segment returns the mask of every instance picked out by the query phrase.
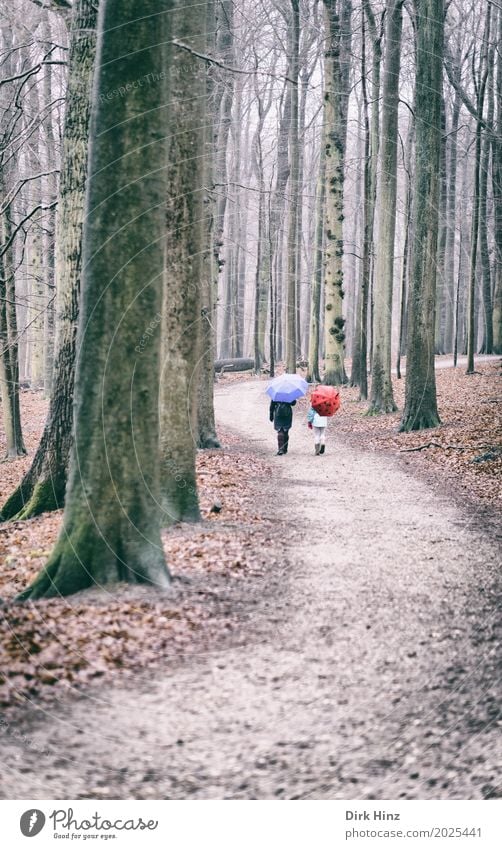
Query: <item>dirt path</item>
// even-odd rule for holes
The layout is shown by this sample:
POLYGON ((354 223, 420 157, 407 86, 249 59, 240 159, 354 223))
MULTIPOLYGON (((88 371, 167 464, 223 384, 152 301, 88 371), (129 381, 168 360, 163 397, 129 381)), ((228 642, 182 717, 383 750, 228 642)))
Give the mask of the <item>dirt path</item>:
MULTIPOLYGON (((256 609, 256 631, 245 646, 212 653, 140 686, 117 688, 63 705, 29 729, 29 743, 50 750, 41 756, 6 733, 2 745, 2 798, 389 798, 490 798, 499 794, 502 753, 500 718, 500 621, 496 611, 497 547, 471 518, 384 459, 340 446, 334 425, 325 457, 314 457, 311 438, 302 421, 295 422, 289 455, 273 459, 278 472, 265 496, 278 512, 278 532, 291 541, 283 552, 289 563, 286 581, 271 561, 270 580, 256 609)), ((273 452, 274 434, 268 422, 263 383, 250 381, 217 392, 218 420, 239 432, 256 452, 273 452)))

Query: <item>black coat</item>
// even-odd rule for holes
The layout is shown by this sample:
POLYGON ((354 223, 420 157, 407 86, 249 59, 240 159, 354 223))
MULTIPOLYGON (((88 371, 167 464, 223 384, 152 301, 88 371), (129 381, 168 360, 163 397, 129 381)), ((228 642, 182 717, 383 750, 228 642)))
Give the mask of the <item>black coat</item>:
POLYGON ((292 424, 293 412, 292 407, 296 404, 296 400, 290 403, 286 402, 277 402, 271 401, 269 413, 270 421, 274 423, 274 429, 277 431, 282 430, 289 430, 292 424))

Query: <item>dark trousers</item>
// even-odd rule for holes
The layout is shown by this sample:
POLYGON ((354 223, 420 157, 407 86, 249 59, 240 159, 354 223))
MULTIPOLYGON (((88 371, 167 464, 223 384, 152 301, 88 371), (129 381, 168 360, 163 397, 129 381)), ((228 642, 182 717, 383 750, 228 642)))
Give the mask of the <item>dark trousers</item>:
POLYGON ((288 450, 289 436, 289 430, 285 429, 281 429, 277 431, 278 445, 278 449, 280 453, 286 454, 288 450))

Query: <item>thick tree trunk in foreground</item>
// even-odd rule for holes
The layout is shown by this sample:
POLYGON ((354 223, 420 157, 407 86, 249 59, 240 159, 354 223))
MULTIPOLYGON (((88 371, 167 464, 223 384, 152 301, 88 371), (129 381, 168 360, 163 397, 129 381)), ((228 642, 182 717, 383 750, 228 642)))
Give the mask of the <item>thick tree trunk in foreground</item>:
MULTIPOLYGON (((205 66, 194 54, 175 46, 171 57, 170 72, 170 135, 167 183, 167 206, 166 277, 164 291, 162 325, 162 364, 160 405, 161 503, 164 513, 164 524, 180 521, 197 521, 200 517, 195 469, 197 397, 199 356, 200 298, 204 242, 204 106, 206 87, 205 66)), ((205 33, 200 23, 200 8, 196 5, 186 5, 180 0, 175 0, 171 14, 172 36, 198 53, 205 49, 205 33)))
POLYGON ((164 0, 144 0, 139 18, 134 0, 104 0, 99 18, 97 78, 94 90, 83 258, 82 295, 75 388, 75 439, 72 451, 63 529, 48 563, 20 599, 67 595, 93 585, 101 586, 121 580, 167 587, 169 580, 160 538, 158 459, 159 430, 158 391, 160 372, 160 333, 153 333, 141 354, 135 351, 141 333, 161 310, 164 261, 166 176, 169 89, 165 83, 168 12, 164 0), (109 97, 121 86, 127 89, 123 97, 109 97), (135 87, 134 82, 144 79, 148 84, 135 87))
POLYGON ((96 46, 97 4, 94 0, 78 0, 73 13, 69 59, 69 74, 58 204, 56 251, 57 305, 57 338, 52 391, 47 420, 42 437, 31 466, 19 486, 11 495, 1 510, 2 519, 25 519, 63 506, 72 438, 75 359, 75 342, 78 316, 82 262, 82 234, 87 163, 91 88, 96 46))
POLYGON ((387 8, 386 39, 387 44, 385 59, 382 116, 381 171, 378 210, 379 232, 376 259, 374 298, 374 329, 371 390, 369 412, 374 413, 392 413, 396 408, 393 396, 391 373, 391 339, 394 272, 394 250, 396 218, 399 81, 400 73, 403 0, 388 0, 387 8))
POLYGON ((416 104, 416 150, 414 204, 414 238, 412 255, 408 315, 408 335, 405 404, 400 430, 408 431, 437 426, 440 422, 437 407, 434 360, 435 298, 439 192, 439 175, 441 136, 441 100, 444 18, 444 0, 416 0, 418 28, 417 47, 416 104))

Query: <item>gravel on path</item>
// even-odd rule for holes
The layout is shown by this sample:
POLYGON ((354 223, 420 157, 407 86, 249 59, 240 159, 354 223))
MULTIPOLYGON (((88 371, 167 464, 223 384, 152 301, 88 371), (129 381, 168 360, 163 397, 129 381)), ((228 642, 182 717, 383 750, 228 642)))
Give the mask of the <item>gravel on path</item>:
MULTIPOLYGON (((499 548, 471 514, 464 514, 445 496, 441 496, 385 458, 344 446, 336 436, 336 417, 330 424, 326 455, 314 457, 312 436, 299 416, 293 425, 288 456, 273 458, 277 472, 263 498, 276 515, 281 563, 271 563, 269 580, 258 590, 253 629, 244 645, 217 650, 159 674, 156 679, 95 692, 60 705, 49 714, 33 721, 24 742, 4 734, 0 791, 1 798, 320 799, 472 799, 501 797, 502 734, 500 667, 499 548)), ((252 451, 273 453, 275 442, 262 382, 249 381, 217 389, 217 420, 239 434, 252 451)))

